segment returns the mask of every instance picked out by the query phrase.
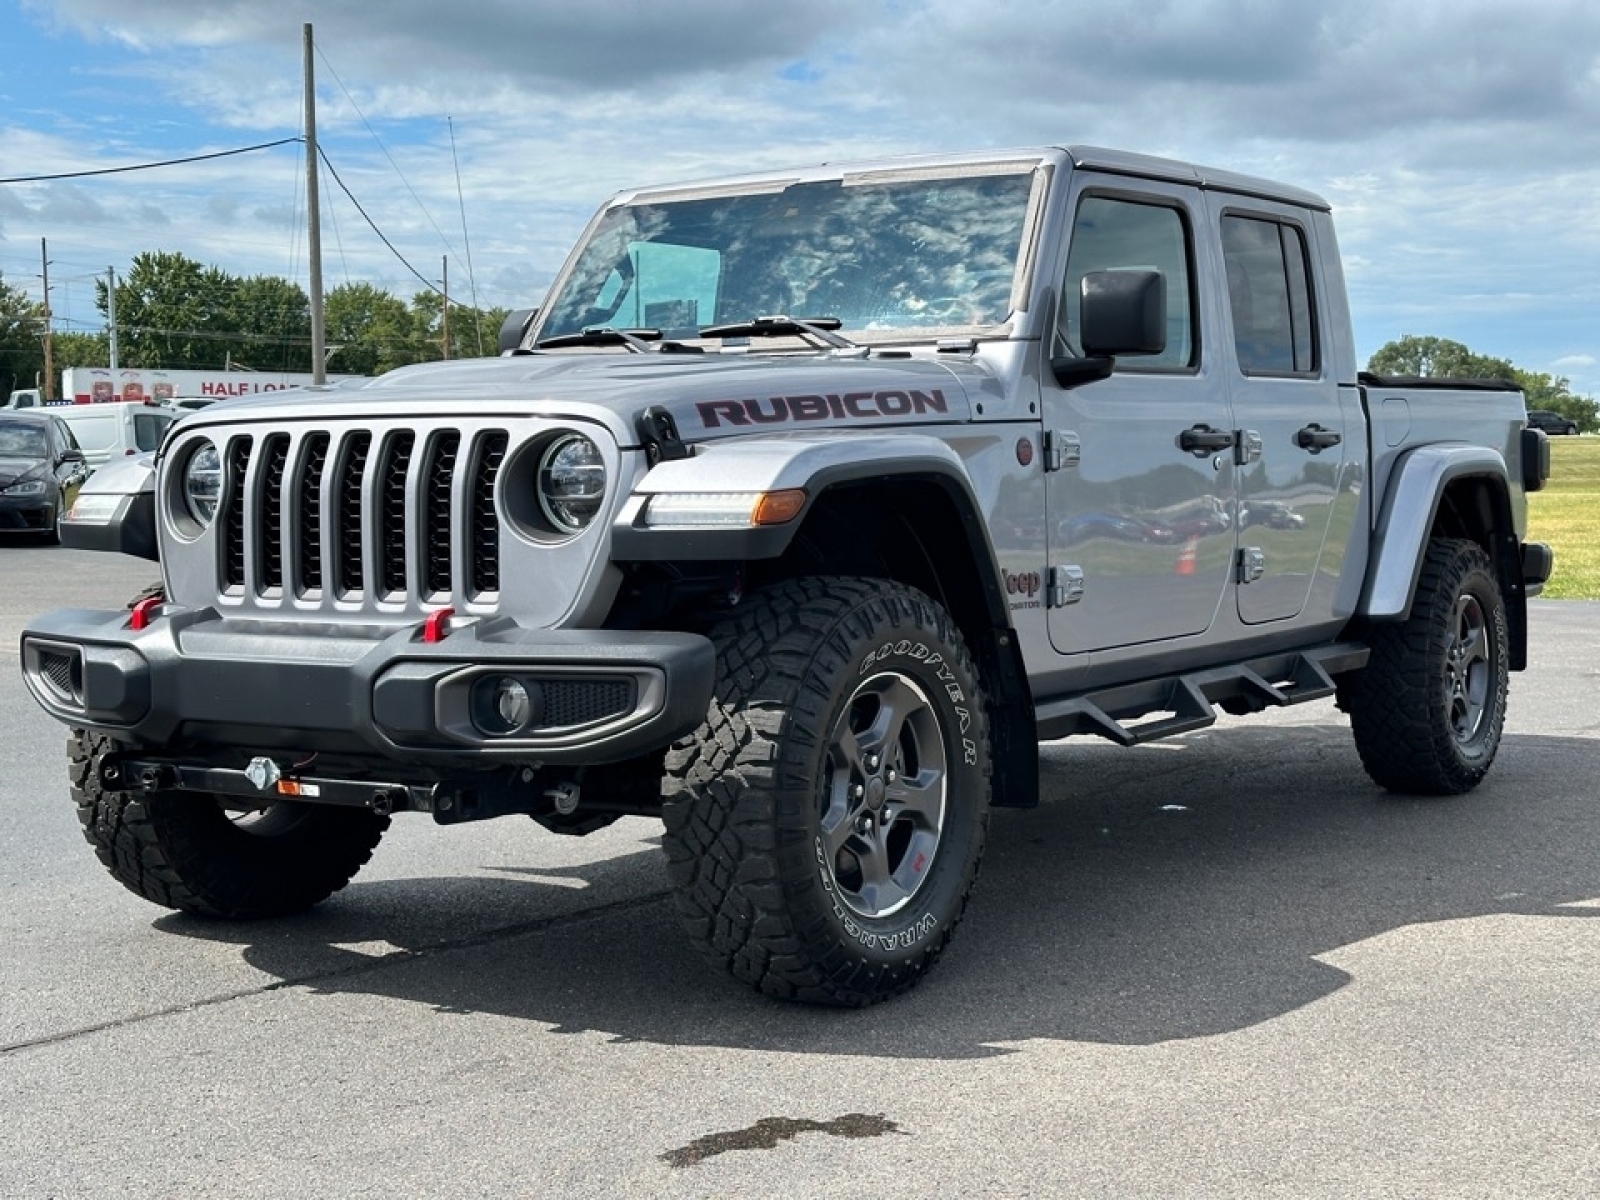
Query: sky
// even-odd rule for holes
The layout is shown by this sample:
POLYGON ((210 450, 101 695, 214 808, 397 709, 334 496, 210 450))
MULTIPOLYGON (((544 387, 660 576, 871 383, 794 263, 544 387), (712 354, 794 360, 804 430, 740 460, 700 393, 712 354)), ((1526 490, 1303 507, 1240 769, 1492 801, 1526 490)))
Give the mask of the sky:
MULTIPOLYGON (((1334 205, 1361 361, 1403 334, 1446 337, 1525 369, 1570 378, 1574 392, 1600 397, 1600 4, 1587 0, 860 0, 765 4, 735 0, 458 0, 318 0, 0 0, 0 179, 129 166, 294 138, 302 131, 303 24, 314 25, 317 139, 347 191, 322 173, 324 286, 367 281, 406 298, 448 275, 451 296, 483 306, 535 306, 591 213, 614 191, 725 173, 889 154, 1081 143, 1162 155, 1282 180, 1318 192, 1334 205)), ((176 251, 236 275, 271 274, 307 284, 303 150, 297 143, 208 161, 89 178, 0 185, 0 277, 42 295, 41 239, 47 239, 52 308, 59 329, 100 330, 93 283, 143 251, 176 251)))

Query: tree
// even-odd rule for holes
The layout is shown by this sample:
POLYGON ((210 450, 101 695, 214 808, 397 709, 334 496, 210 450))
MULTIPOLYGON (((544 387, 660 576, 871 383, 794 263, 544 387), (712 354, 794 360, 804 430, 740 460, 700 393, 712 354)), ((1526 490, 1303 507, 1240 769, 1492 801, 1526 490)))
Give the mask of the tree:
POLYGON ((42 344, 43 318, 42 306, 29 300, 25 292, 8 284, 0 276, 0 399, 7 398, 14 387, 31 387, 43 371, 43 348, 42 344))
POLYGON ((229 358, 228 334, 233 334, 239 281, 218 268, 206 266, 177 252, 148 252, 137 255, 117 291, 117 314, 121 365, 164 369, 222 367, 229 358))
POLYGON ((329 369, 338 372, 372 375, 427 358, 427 349, 409 308, 401 299, 365 283, 344 284, 332 290, 325 299, 325 335, 327 346, 336 347, 329 360, 329 369))
POLYGON ((1459 342, 1431 336, 1406 335, 1398 340, 1388 343, 1371 357, 1367 368, 1376 374, 1405 376, 1498 379, 1510 382, 1515 381, 1516 371, 1508 361, 1476 354, 1459 342))
POLYGON ((53 337, 53 362, 58 368, 79 367, 109 367, 109 348, 106 333, 72 332, 57 332, 53 337))
POLYGON ((232 361, 260 370, 267 369, 301 371, 311 371, 311 319, 309 298, 300 286, 276 276, 263 275, 237 280, 233 288, 231 309, 225 319, 233 338, 224 344, 232 361))

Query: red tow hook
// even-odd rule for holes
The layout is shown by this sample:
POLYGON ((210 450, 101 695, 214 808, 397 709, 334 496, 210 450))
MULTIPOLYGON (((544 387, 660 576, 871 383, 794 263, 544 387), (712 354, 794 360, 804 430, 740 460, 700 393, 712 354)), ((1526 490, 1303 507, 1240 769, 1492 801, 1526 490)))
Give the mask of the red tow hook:
POLYGON ((154 619, 164 600, 162 595, 151 595, 141 599, 132 606, 130 618, 130 627, 132 631, 143 631, 154 619))
POLYGON ((444 607, 428 614, 423 623, 422 638, 423 643, 434 644, 440 642, 449 632, 449 620, 454 616, 455 610, 449 607, 444 607))

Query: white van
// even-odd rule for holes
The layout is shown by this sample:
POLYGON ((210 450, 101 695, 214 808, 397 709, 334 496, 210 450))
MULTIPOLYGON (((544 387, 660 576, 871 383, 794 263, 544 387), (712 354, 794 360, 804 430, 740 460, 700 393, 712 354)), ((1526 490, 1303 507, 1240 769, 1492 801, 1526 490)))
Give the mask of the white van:
POLYGON ((109 459, 156 449, 169 426, 186 413, 181 410, 134 402, 109 402, 96 404, 51 405, 46 411, 66 422, 84 453, 87 462, 91 468, 99 467, 109 459))

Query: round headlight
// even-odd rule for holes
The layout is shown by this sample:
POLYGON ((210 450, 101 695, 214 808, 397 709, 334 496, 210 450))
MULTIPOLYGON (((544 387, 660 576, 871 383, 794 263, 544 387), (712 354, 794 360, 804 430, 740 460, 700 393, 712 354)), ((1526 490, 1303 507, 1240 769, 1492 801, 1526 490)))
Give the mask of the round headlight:
POLYGON ((580 434, 567 434, 554 441, 544 453, 539 466, 537 484, 540 507, 544 516, 559 533, 575 534, 586 528, 599 512, 605 495, 606 475, 604 463, 598 448, 592 440, 580 434))
POLYGON ((214 517, 220 500, 222 473, 220 456, 215 444, 205 441, 188 455, 182 476, 182 491, 184 504, 189 516, 202 527, 208 525, 214 517))

